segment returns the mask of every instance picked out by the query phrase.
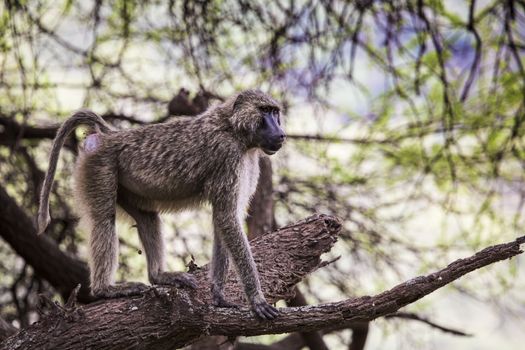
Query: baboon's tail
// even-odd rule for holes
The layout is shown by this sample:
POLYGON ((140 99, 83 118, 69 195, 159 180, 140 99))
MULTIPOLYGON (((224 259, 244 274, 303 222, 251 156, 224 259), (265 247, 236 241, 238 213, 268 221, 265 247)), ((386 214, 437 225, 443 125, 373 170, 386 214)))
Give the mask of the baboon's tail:
POLYGON ((103 133, 111 132, 113 130, 111 126, 105 122, 102 118, 93 112, 88 110, 79 110, 66 120, 58 130, 55 138, 53 144, 49 162, 49 167, 46 174, 41 191, 37 222, 37 233, 42 234, 50 223, 49 204, 49 200, 50 192, 52 187, 58 159, 60 151, 64 144, 67 136, 79 125, 88 125, 94 128, 98 128, 99 131, 103 133))

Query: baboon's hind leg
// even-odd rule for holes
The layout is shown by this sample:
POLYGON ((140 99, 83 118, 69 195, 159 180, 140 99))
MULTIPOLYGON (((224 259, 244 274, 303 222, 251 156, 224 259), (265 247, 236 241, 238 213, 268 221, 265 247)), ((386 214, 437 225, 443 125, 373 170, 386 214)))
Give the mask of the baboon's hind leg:
POLYGON ((165 258, 164 245, 160 225, 160 219, 158 213, 150 211, 144 211, 128 203, 123 199, 119 199, 118 203, 136 222, 138 233, 146 255, 149 279, 152 284, 163 285, 171 285, 179 287, 197 288, 196 280, 193 274, 182 272, 165 272, 165 258))
POLYGON ((111 162, 104 162, 101 158, 90 157, 79 163, 77 174, 77 191, 88 222, 91 229, 89 241, 89 257, 91 289, 94 296, 102 298, 114 298, 141 294, 150 287, 137 282, 128 282, 115 284, 114 280, 118 264, 118 241, 115 229, 115 222, 117 178, 116 171, 113 167, 111 162))

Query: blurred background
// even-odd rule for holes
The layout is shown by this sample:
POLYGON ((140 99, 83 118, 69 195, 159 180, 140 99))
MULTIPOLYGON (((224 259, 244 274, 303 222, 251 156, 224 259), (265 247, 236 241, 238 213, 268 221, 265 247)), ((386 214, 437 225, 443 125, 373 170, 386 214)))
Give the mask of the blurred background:
MULTIPOLYGON (((0 321, 5 328, 26 326, 38 320, 39 293, 60 300, 80 278, 60 270, 66 267, 85 273, 87 233, 77 228, 71 176, 78 145, 85 136, 81 129, 69 139, 61 155, 51 207, 52 222, 44 243, 35 242, 33 218, 56 127, 75 110, 86 106, 119 128, 131 128, 184 115, 195 115, 243 88, 260 88, 285 104, 284 122, 289 138, 283 150, 262 164, 263 176, 246 226, 251 237, 318 212, 335 215, 344 222, 341 238, 326 259, 341 257, 300 284, 297 303, 313 304, 378 293, 418 274, 427 273, 489 245, 510 240, 523 234, 525 194, 525 72, 522 54, 525 50, 525 2, 516 0, 498 1, 401 1, 229 0, 225 1, 7 0, 0 4, 0 238, 0 321)), ((525 341, 524 257, 519 257, 473 273, 406 308, 398 316, 382 318, 362 327, 317 333, 310 344, 306 338, 281 348, 340 349, 518 349, 525 341)), ((192 258, 200 266, 209 261, 211 253, 210 208, 163 217, 170 269, 182 270, 192 258)), ((135 230, 123 222, 118 225, 120 244, 119 279, 146 281, 145 259, 135 230)), ((283 345, 293 334, 239 339, 239 350, 251 343, 283 345)))

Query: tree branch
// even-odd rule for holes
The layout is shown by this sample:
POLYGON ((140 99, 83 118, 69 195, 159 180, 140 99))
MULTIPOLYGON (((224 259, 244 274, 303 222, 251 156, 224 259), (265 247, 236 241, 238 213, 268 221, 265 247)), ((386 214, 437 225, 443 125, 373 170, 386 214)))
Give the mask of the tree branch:
POLYGON ((13 326, 7 322, 1 317, 0 318, 0 341, 17 332, 17 329, 13 326))
MULTIPOLYGON (((39 322, 23 330, 0 345, 0 349, 83 349, 87 348, 106 349, 138 348, 159 349, 174 349, 193 342, 203 335, 214 335, 205 329, 211 320, 206 320, 217 312, 228 318, 248 317, 259 323, 247 308, 239 309, 217 309, 211 306, 208 275, 208 266, 193 271, 198 281, 199 289, 193 290, 159 287, 153 288, 141 297, 105 300, 74 308, 65 308, 60 312, 56 310, 39 322)), ((324 265, 319 256, 330 249, 336 241, 341 225, 337 219, 323 215, 316 215, 305 220, 251 240, 252 251, 259 270, 264 294, 270 302, 291 298, 296 284, 309 273, 324 265)), ((231 273, 225 289, 226 299, 239 303, 245 303, 244 294, 235 273, 231 273)))
MULTIPOLYGON (((328 350, 328 348, 324 341, 321 333, 317 331, 313 331, 309 332, 301 332, 300 334, 306 346, 311 350, 328 350)), ((298 288, 296 288, 295 295, 292 299, 287 302, 287 306, 295 307, 300 306, 307 306, 308 304, 305 297, 298 288)))
POLYGON ((281 309, 281 315, 274 321, 262 324, 250 319, 239 320, 234 318, 226 319, 219 313, 209 316, 209 320, 218 321, 209 324, 207 330, 213 334, 236 335, 256 335, 289 332, 300 330, 305 331, 321 329, 338 323, 341 327, 350 325, 357 321, 369 321, 394 312, 402 307, 414 302, 470 272, 498 261, 504 260, 522 253, 519 245, 525 243, 525 235, 514 241, 489 247, 468 258, 456 260, 443 269, 425 276, 420 276, 402 283, 387 291, 372 297, 366 296, 333 303, 322 304, 315 306, 281 309))
MULTIPOLYGON (((489 247, 468 258, 457 260, 439 271, 404 282, 380 294, 313 306, 284 308, 276 320, 265 322, 256 319, 248 308, 234 309, 215 308, 210 305, 207 266, 195 272, 199 285, 198 290, 192 291, 156 287, 141 297, 127 298, 101 301, 50 316, 9 338, 0 345, 0 350, 31 349, 78 349, 82 348, 111 349, 136 348, 161 349, 175 349, 191 343, 204 335, 245 336, 319 330, 336 324, 349 327, 357 322, 369 321, 392 313, 404 306, 414 302, 468 273, 498 261, 510 258, 521 253, 520 246, 525 240, 525 236, 508 243, 489 247)), ((259 269, 264 293, 271 302, 290 298, 294 284, 321 265, 320 254, 329 250, 335 241, 341 225, 334 217, 319 215, 255 239, 252 244, 255 259, 259 269)), ((227 298, 239 302, 243 297, 235 276, 230 276, 226 290, 227 298)))
POLYGON ((390 315, 385 316, 385 318, 398 318, 402 319, 413 320, 421 322, 431 327, 439 330, 443 332, 458 336, 469 337, 473 335, 463 331, 440 325, 432 321, 427 318, 411 312, 397 312, 390 315))
POLYGON ((62 252, 56 244, 47 236, 37 236, 33 221, 17 204, 15 200, 8 195, 4 188, 0 185, 0 236, 11 246, 13 250, 29 264, 39 276, 46 279, 65 299, 80 282, 82 285, 79 295, 79 300, 83 302, 87 302, 93 299, 89 295, 89 272, 86 264, 77 259, 62 252))
MULTIPOLYGON (((270 345, 246 343, 236 343, 234 349, 237 350, 300 350, 307 346, 304 339, 300 333, 291 333, 291 334, 270 345)), ((439 330, 443 332, 458 336, 464 336, 468 337, 472 335, 463 331, 437 324, 427 318, 412 312, 395 312, 397 313, 387 315, 383 318, 388 319, 398 319, 411 320, 421 322, 431 327, 439 330)), ((332 326, 328 328, 324 328, 320 333, 324 335, 350 328, 352 331, 352 340, 350 347, 355 347, 359 348, 360 345, 366 345, 359 341, 359 339, 364 339, 364 334, 368 332, 369 322, 367 321, 355 321, 350 327, 346 326, 342 327, 338 325, 332 326), (358 340, 357 343, 353 341, 358 340)))

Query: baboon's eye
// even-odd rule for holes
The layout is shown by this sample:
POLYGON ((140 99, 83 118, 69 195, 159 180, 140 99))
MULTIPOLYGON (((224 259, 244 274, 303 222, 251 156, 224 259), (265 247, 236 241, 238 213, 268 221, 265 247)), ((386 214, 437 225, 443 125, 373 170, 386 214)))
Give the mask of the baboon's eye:
POLYGON ((278 109, 276 108, 272 108, 270 112, 270 114, 277 122, 280 126, 280 113, 278 109))
POLYGON ((258 108, 262 113, 267 114, 265 113, 270 113, 272 112, 272 108, 268 106, 262 106, 258 108))
POLYGON ((260 127, 264 127, 270 122, 265 118, 269 117, 274 120, 279 125, 281 125, 280 118, 280 113, 279 109, 273 106, 259 106, 258 109, 262 115, 260 127))

